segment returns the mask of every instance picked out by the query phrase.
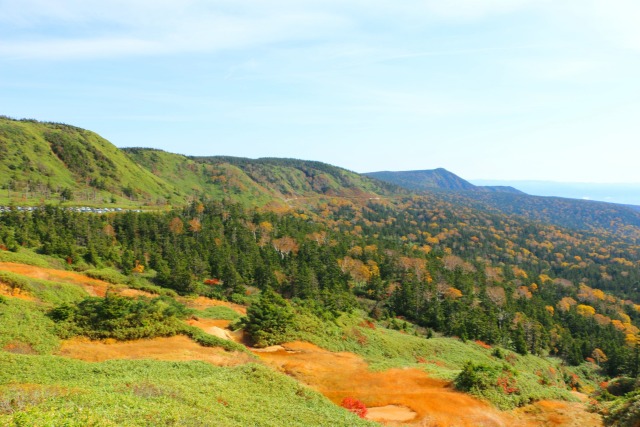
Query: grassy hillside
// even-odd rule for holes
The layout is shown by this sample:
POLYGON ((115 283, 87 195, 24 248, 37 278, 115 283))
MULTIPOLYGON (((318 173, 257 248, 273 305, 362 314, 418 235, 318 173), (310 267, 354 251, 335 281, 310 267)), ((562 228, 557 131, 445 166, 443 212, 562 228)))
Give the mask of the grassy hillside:
POLYGON ((222 163, 214 164, 177 154, 170 153, 160 150, 137 148, 128 148, 123 150, 130 158, 150 171, 159 179, 173 183, 184 194, 188 197, 196 198, 205 196, 215 199, 231 199, 246 205, 264 205, 275 200, 282 199, 282 196, 275 193, 255 182, 240 169, 229 163, 222 163))
MULTIPOLYGON (((283 421, 292 426, 360 426, 373 425, 335 405, 318 393, 277 372, 259 364, 247 363, 234 367, 220 367, 198 361, 182 362, 143 360, 117 360, 96 364, 54 356, 60 351, 61 335, 68 334, 51 318, 51 307, 71 307, 87 298, 82 279, 72 283, 62 278, 70 273, 61 270, 58 281, 37 279, 29 276, 0 271, 0 426, 142 426, 151 425, 198 426, 208 425, 231 426, 259 425, 264 426, 280 425, 283 421)), ((12 264, 36 276, 49 275, 51 270, 41 267, 12 264)), ((135 318, 128 324, 145 331, 154 326, 135 318)), ((206 316, 229 316, 228 309, 197 312, 206 316)), ((35 254, 36 264, 47 265, 48 259, 35 254)), ((199 331, 198 342, 209 335, 199 331)), ((96 319, 105 314, 93 313, 96 319)))
POLYGON ((350 198, 368 198, 380 195, 387 195, 402 192, 397 186, 386 184, 338 167, 315 161, 305 161, 294 159, 264 158, 254 160, 242 158, 224 157, 201 157, 196 159, 213 165, 230 164, 244 171, 251 179, 265 187, 270 188, 273 193, 282 195, 286 197, 308 197, 316 195, 335 196, 350 198))
POLYGON ((299 201, 337 197, 364 199, 362 200, 404 191, 397 187, 380 182, 337 167, 319 162, 290 159, 276 159, 272 158, 254 159, 227 157, 188 157, 158 150, 139 148, 128 148, 123 150, 136 162, 142 165, 158 177, 175 185, 182 190, 184 194, 194 197, 208 196, 217 199, 230 199, 246 205, 260 206, 273 203, 282 205, 299 201))
POLYGON ((99 206, 111 205, 126 206, 182 205, 189 200, 205 196, 216 199, 230 199, 248 206, 261 206, 271 203, 283 205, 299 199, 315 199, 329 197, 342 197, 366 199, 403 190, 346 170, 318 162, 287 159, 260 159, 256 160, 226 157, 187 157, 158 150, 133 148, 121 150, 95 133, 69 125, 0 117, 0 205, 14 204, 20 206, 35 205, 45 202, 64 202, 68 204, 99 206))
POLYGON ((318 393, 300 385, 296 381, 260 365, 252 364, 231 368, 223 368, 200 362, 112 361, 96 364, 48 356, 26 356, 0 352, 0 367, 19 366, 19 369, 1 369, 0 374, 0 425, 31 426, 141 426, 156 425, 179 426, 274 426, 283 424, 294 426, 362 426, 373 425, 334 405, 318 393))
POLYGON ((68 125, 30 121, 18 121, 0 117, 0 188, 0 203, 35 204, 42 200, 49 201, 71 200, 77 203, 100 205, 115 203, 122 204, 154 204, 165 199, 176 198, 176 187, 155 177, 152 173, 136 164, 116 147, 93 132, 68 125))

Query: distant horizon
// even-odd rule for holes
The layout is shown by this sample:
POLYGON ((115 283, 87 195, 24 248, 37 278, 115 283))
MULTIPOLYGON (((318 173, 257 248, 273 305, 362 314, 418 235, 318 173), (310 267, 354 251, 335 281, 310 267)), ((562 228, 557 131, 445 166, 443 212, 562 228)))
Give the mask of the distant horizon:
POLYGON ((640 183, 586 183, 530 180, 467 180, 473 184, 482 186, 501 185, 511 186, 530 195, 549 197, 561 197, 582 200, 587 200, 629 205, 640 206, 640 183))

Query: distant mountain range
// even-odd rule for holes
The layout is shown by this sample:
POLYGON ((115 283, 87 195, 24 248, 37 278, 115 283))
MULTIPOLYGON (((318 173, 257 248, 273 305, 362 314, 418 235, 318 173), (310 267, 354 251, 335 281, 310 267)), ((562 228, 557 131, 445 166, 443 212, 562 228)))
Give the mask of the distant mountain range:
POLYGON ((410 190, 419 191, 431 190, 436 189, 458 191, 476 191, 503 192, 515 194, 524 194, 523 192, 513 187, 504 185, 492 186, 477 186, 442 168, 431 170, 397 171, 385 171, 365 173, 364 175, 403 187, 410 190))
POLYGON ((533 220, 575 229, 595 231, 604 229, 625 235, 629 234, 626 225, 640 226, 640 207, 587 200, 580 198, 546 197, 530 195, 513 187, 506 185, 497 185, 477 186, 444 169, 432 170, 393 172, 372 172, 364 175, 388 182, 422 194, 438 194, 438 197, 460 206, 464 206, 476 209, 494 211, 509 215, 516 215, 533 220))
POLYGON ((582 183, 539 181, 532 181, 478 180, 471 180, 473 184, 481 186, 504 185, 514 186, 528 194, 542 196, 552 196, 588 200, 594 200, 606 202, 640 206, 640 183, 633 184, 623 183, 611 183, 607 184, 597 183, 582 183))

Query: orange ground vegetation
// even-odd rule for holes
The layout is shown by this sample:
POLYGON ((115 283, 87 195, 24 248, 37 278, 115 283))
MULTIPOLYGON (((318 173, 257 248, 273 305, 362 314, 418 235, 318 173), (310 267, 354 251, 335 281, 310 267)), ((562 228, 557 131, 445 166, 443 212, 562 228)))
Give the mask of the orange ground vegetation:
MULTIPOLYGON (((295 342, 284 345, 281 351, 257 353, 262 360, 314 388, 338 405, 346 397, 353 397, 359 399, 369 407, 384 407, 390 405, 402 409, 403 420, 407 421, 408 416, 407 407, 415 413, 411 421, 422 425, 445 426, 501 426, 505 425, 499 412, 482 402, 467 395, 453 391, 446 382, 430 378, 422 371, 415 369, 395 369, 379 372, 370 371, 366 362, 356 355, 348 353, 333 353, 308 343, 295 342), (431 424, 424 424, 425 420, 431 424)), ((388 408, 385 414, 387 420, 391 419, 388 408)))
POLYGON ((174 337, 118 342, 113 340, 93 341, 83 338, 78 338, 64 341, 58 354, 61 356, 93 362, 99 362, 114 359, 149 359, 171 361, 184 361, 199 360, 219 366, 233 366, 251 362, 251 357, 245 353, 237 352, 228 352, 219 348, 203 347, 184 336, 174 336, 174 337))
POLYGON ((448 383, 428 377, 425 372, 415 369, 395 369, 379 372, 370 371, 365 361, 351 353, 333 353, 308 343, 294 342, 268 352, 255 352, 262 360, 317 390, 339 405, 345 397, 354 397, 365 403, 369 408, 368 418, 383 422, 389 425, 408 425, 438 427, 462 426, 466 427, 495 426, 531 427, 536 426, 569 426, 594 427, 602 425, 599 416, 587 412, 582 404, 563 402, 540 402, 510 413, 501 412, 470 396, 452 390, 448 383))
POLYGON ((44 268, 22 264, 6 262, 0 262, 0 270, 7 271, 33 278, 72 284, 80 286, 86 290, 92 296, 98 296, 103 297, 109 288, 122 295, 129 296, 144 296, 153 297, 154 295, 149 293, 133 289, 120 289, 116 288, 110 283, 100 280, 91 278, 80 273, 68 271, 44 268))
POLYGON ((16 288, 15 289, 4 283, 0 282, 0 295, 7 296, 24 300, 31 301, 36 299, 30 295, 26 292, 20 289, 16 288))
POLYGON ((586 411, 584 403, 553 401, 541 401, 536 403, 514 411, 512 415, 517 418, 521 417, 527 422, 526 426, 567 427, 599 427, 603 425, 600 417, 596 414, 586 411))

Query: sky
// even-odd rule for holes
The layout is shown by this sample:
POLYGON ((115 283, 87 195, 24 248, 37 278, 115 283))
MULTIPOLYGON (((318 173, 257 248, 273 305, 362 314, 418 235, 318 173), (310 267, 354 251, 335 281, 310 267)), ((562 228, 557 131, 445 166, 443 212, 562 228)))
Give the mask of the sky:
POLYGON ((93 130, 120 147, 152 147, 189 155, 227 155, 249 157, 288 157, 323 161, 358 172, 445 168, 467 179, 530 180, 599 183, 640 183, 640 77, 640 2, 634 0, 59 0, 0 0, 0 115, 62 122, 93 130))

